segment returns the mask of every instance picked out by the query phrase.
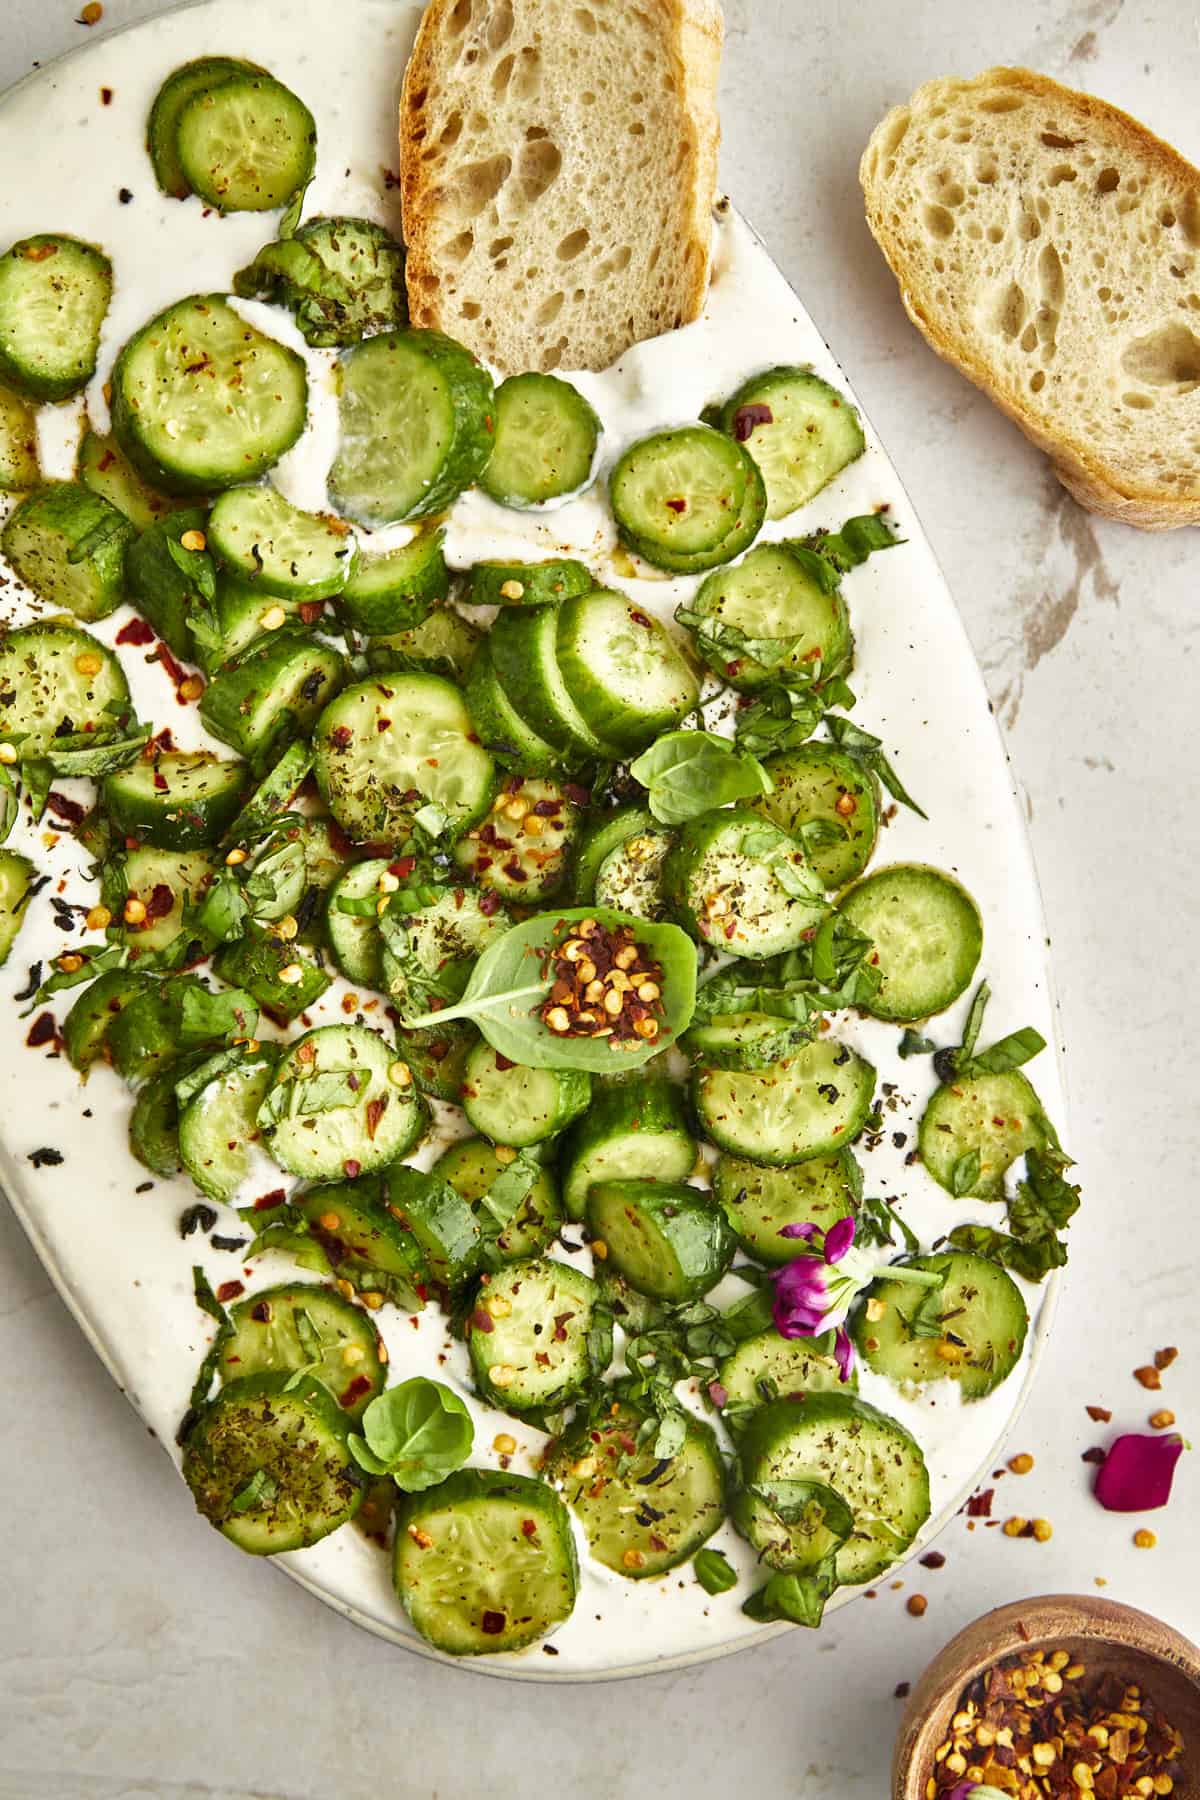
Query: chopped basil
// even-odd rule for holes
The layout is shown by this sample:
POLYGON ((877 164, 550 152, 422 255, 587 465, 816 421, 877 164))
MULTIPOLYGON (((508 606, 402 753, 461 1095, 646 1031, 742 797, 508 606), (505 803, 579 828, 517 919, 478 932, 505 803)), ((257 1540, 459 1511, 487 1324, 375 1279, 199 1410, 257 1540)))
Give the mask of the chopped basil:
POLYGON ((721 1550, 706 1548, 696 1553, 692 1565, 696 1579, 708 1594, 715 1595, 728 1591, 737 1585, 738 1575, 721 1550))
POLYGON ((629 766, 631 775, 647 789, 649 810, 659 822, 670 825, 682 823, 720 806, 772 792, 773 781, 755 757, 737 750, 729 740, 703 730, 681 730, 665 733, 629 766))

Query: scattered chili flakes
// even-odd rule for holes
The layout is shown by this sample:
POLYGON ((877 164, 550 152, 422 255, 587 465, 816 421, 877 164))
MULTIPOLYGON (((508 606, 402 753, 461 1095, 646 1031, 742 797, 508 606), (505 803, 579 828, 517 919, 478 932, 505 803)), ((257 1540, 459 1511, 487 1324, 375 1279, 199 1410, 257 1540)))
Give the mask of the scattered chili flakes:
POLYGON ((1112 1420, 1112 1410, 1102 1406, 1088 1404, 1086 1408, 1089 1418, 1096 1422, 1108 1423, 1112 1420))
POLYGON ((1176 1346, 1168 1346, 1155 1352, 1154 1359, 1154 1365, 1157 1370, 1163 1371, 1172 1365, 1174 1361, 1178 1358, 1179 1352, 1176 1346))
POLYGON ((233 1280, 222 1283, 216 1290, 216 1298, 221 1304, 226 1304, 240 1297, 245 1291, 243 1282, 239 1280, 233 1280))
POLYGON ((969 1518, 990 1517, 994 1495, 994 1488, 986 1488, 971 1496, 967 1502, 965 1510, 969 1518))
POLYGON ((562 1038, 606 1038, 614 1044, 656 1041, 666 1019, 662 1003, 663 971, 627 925, 613 930, 592 919, 583 919, 546 958, 545 975, 553 977, 553 988, 538 1014, 549 1031, 562 1038))
POLYGON ((103 17, 103 6, 99 0, 88 0, 83 6, 76 22, 85 26, 90 27, 98 23, 103 17))
POLYGON ((1146 1390, 1157 1390, 1161 1388, 1161 1374, 1159 1369, 1155 1364, 1141 1366, 1133 1371, 1134 1377, 1146 1390))

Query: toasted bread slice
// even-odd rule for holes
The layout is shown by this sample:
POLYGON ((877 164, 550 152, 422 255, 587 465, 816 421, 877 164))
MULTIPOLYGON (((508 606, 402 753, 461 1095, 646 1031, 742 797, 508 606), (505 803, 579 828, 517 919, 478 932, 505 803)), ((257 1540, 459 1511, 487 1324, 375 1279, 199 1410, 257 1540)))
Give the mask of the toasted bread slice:
POLYGON ((934 80, 885 117, 870 139, 860 169, 869 225, 897 277, 905 306, 934 349, 985 391, 1051 459, 1058 478, 1085 507, 1148 530, 1200 523, 1200 172, 1143 126, 1111 105, 1027 70, 996 67, 972 80, 934 80))
POLYGON ((719 0, 430 0, 406 74, 401 109, 401 184, 412 323, 445 330, 502 371, 606 367, 629 345, 697 317, 707 289, 719 130, 715 96, 723 28, 719 0))

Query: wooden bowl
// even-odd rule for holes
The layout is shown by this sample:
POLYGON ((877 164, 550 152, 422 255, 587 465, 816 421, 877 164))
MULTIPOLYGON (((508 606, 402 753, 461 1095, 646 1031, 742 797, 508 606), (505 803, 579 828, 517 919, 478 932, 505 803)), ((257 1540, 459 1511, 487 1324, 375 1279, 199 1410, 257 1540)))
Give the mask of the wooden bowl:
POLYGON ((1031 1598, 996 1609, 961 1631, 933 1660, 913 1690, 903 1718, 893 1760, 891 1800, 923 1800, 936 1749, 945 1739, 959 1698, 971 1681, 999 1660, 1030 1649, 1065 1649, 1091 1672, 1113 1671, 1141 1684, 1185 1739, 1185 1752, 1176 1772, 1173 1800, 1200 1800, 1200 1649, 1166 1624, 1132 1607, 1089 1596, 1055 1595, 1031 1598))

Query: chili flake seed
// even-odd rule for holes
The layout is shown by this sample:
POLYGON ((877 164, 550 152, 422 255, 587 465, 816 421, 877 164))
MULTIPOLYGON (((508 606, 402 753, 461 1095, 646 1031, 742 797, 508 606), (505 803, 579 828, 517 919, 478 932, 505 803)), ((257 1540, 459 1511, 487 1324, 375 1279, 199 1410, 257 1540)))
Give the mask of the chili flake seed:
POLYGON ((607 1260, 609 1253, 607 1244, 602 1239, 593 1239, 590 1244, 590 1248, 594 1258, 599 1261, 603 1261, 607 1260))
POLYGON ((927 1610, 928 1602, 924 1595, 918 1593, 910 1596, 906 1603, 906 1610, 912 1617, 922 1617, 927 1610))
POLYGON ((406 1088, 412 1084, 412 1074, 409 1065, 401 1061, 396 1061, 389 1066, 388 1075, 389 1081, 399 1088, 406 1088))
POLYGON ((512 1385, 516 1378, 517 1370, 510 1365, 499 1364, 492 1367, 488 1373, 490 1382, 493 1386, 503 1389, 512 1385))
POLYGON ((1021 1453, 1009 1459, 1007 1465, 1010 1472, 1019 1475, 1024 1475, 1030 1472, 1034 1466, 1034 1457, 1027 1453, 1021 1453))
POLYGON ((1169 1409, 1161 1409, 1150 1415, 1149 1425, 1156 1430, 1165 1430, 1176 1424, 1176 1415, 1169 1409))
POLYGON ((1011 1537, 1017 1537, 1023 1535, 1028 1527, 1028 1521, 1020 1516, 1012 1516, 1004 1522, 1003 1529, 1004 1535, 1011 1537))
POLYGON ((112 916, 110 910, 102 905, 97 905, 88 911, 85 922, 88 929, 94 931, 100 931, 105 929, 111 924, 112 916))
POLYGON ((247 860, 248 852, 243 848, 234 848, 227 853, 225 860, 226 866, 239 866, 247 860))
POLYGON ((499 592, 504 599, 517 601, 523 598, 525 591, 524 584, 516 579, 507 579, 500 585, 499 592))
POLYGON ((100 0, 88 0, 82 8, 79 17, 79 22, 89 27, 99 22, 103 16, 103 6, 100 0))
POLYGON ((1147 1549, 1154 1548, 1157 1543, 1156 1533, 1147 1528, 1141 1528, 1134 1533, 1133 1542, 1140 1549, 1147 1549))
POLYGON ((512 1312, 512 1303, 503 1295, 491 1295, 484 1302, 485 1309, 493 1319, 508 1317, 512 1312))
POLYGON ((414 1522, 407 1527, 408 1535, 421 1549, 427 1549, 433 1546, 434 1540, 432 1536, 421 1528, 414 1522))
POLYGON ((502 1166, 507 1166, 515 1161, 518 1153, 513 1147, 504 1145, 496 1145, 493 1152, 496 1162, 502 1166))
POLYGON ((494 1451, 500 1455, 513 1455, 517 1448, 517 1440, 509 1433, 498 1433, 494 1439, 493 1444, 494 1451))
POLYGON ((185 701, 192 701, 199 700, 205 691, 205 684, 203 678, 194 674, 186 677, 179 685, 178 692, 181 699, 185 701))
POLYGON ((871 1298, 866 1303, 866 1318, 873 1323, 878 1323, 885 1317, 887 1309, 887 1303, 879 1298, 871 1298))
POLYGON ((1032 1529, 1035 1540, 1039 1542, 1049 1542, 1053 1535, 1053 1528, 1051 1523, 1047 1520, 1039 1518, 1033 1521, 1032 1529))
POLYGON ((278 979, 283 985, 290 986, 298 985, 303 979, 304 972, 303 967, 299 962, 286 965, 278 972, 278 979))
POLYGON ((365 1353, 360 1345, 350 1344, 343 1349, 342 1356, 343 1362, 350 1366, 355 1365, 364 1359, 365 1353))
POLYGON ((126 900, 123 910, 123 917, 126 924, 133 925, 139 925, 145 922, 147 915, 147 909, 145 903, 136 897, 132 897, 126 900))
POLYGON ((75 658, 75 666, 78 673, 89 677, 99 674, 103 665, 102 658, 94 652, 84 652, 75 658))
POLYGON ((290 941, 298 935, 299 927, 297 919, 289 914, 278 920, 273 927, 273 932, 275 936, 284 941, 290 941))
POLYGON ((362 1293, 361 1298, 363 1303, 369 1310, 378 1310, 384 1305, 384 1294, 374 1290, 362 1293))
POLYGON ((16 748, 12 743, 0 743, 0 763, 10 766, 15 765, 18 760, 18 753, 16 748))
POLYGON ((180 539, 181 547, 191 552, 200 552, 206 550, 206 538, 204 533, 197 529, 189 529, 183 533, 180 539))
POLYGON ((646 1559, 644 1553, 634 1547, 623 1552, 622 1559, 623 1566, 630 1569, 639 1569, 644 1567, 646 1559))
POLYGON ((265 631, 274 631, 278 629, 285 623, 287 615, 285 609, 280 605, 276 604, 268 608, 260 615, 259 624, 265 631))

